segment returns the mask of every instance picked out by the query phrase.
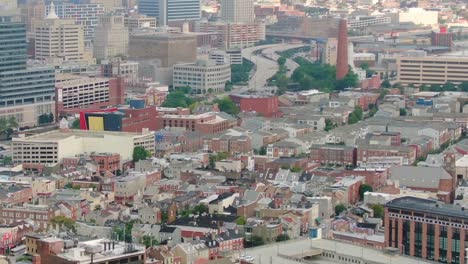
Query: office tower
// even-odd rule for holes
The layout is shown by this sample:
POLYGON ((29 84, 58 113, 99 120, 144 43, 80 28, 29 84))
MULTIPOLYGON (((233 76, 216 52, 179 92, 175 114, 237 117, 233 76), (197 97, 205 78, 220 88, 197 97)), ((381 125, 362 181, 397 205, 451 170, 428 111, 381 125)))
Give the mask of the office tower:
POLYGON ((195 21, 199 20, 201 16, 200 0, 188 0, 184 1, 178 0, 139 0, 138 7, 140 14, 144 14, 148 16, 156 17, 159 25, 166 25, 172 22, 195 21))
POLYGON ((54 4, 51 2, 50 11, 45 19, 38 21, 35 33, 35 58, 44 61, 57 65, 65 61, 79 61, 84 60, 84 36, 83 27, 80 25, 76 25, 74 19, 59 19, 55 12, 54 4))
POLYGON ((38 121, 38 116, 45 113, 50 113, 54 111, 54 104, 53 99, 55 87, 55 72, 53 67, 27 67, 26 31, 26 27, 24 23, 16 22, 13 16, 0 16, 0 46, 3 50, 0 53, 0 117, 15 117, 17 121, 20 125, 36 125, 38 121))
POLYGON ((123 7, 123 1, 121 0, 87 0, 86 4, 87 3, 92 4, 101 4, 104 8, 105 12, 109 13, 114 12, 123 7))
POLYGON ((466 263, 466 252, 468 237, 468 227, 466 223, 468 220, 468 210, 458 205, 446 204, 437 201, 406 196, 406 197, 397 198, 385 204, 385 216, 384 220, 385 234, 385 248, 397 248, 401 254, 441 263, 457 263, 462 264, 466 263))
POLYGON ((348 41, 347 24, 347 20, 343 19, 339 21, 338 38, 337 60, 336 67, 336 79, 339 80, 343 79, 347 74, 349 70, 348 59, 348 41))
POLYGON ((105 15, 100 17, 99 21, 99 25, 95 28, 95 34, 93 44, 94 58, 99 59, 105 59, 114 57, 118 55, 126 56, 128 53, 128 47, 129 37, 128 30, 124 24, 124 17, 120 15, 105 15))
POLYGON ((232 23, 252 23, 255 18, 254 9, 254 5, 253 0, 221 0, 221 17, 224 21, 232 23))
MULTIPOLYGON (((55 10, 58 17, 62 19, 74 19, 75 23, 79 25, 83 26, 84 34, 84 40, 87 42, 91 42, 94 36, 94 30, 98 23, 98 17, 104 14, 104 7, 100 4, 79 4, 65 3, 55 4, 55 10)), ((50 6, 46 6, 46 15, 48 15, 50 11, 50 6)))

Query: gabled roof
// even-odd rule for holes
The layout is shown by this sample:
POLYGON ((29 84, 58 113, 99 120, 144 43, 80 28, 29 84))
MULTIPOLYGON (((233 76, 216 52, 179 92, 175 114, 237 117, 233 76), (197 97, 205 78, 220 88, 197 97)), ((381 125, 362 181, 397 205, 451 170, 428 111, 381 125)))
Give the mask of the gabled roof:
POLYGON ((404 166, 392 166, 390 169, 390 180, 399 180, 399 185, 403 187, 409 187, 438 189, 440 180, 447 179, 452 179, 451 175, 444 169, 440 167, 426 167, 404 166))

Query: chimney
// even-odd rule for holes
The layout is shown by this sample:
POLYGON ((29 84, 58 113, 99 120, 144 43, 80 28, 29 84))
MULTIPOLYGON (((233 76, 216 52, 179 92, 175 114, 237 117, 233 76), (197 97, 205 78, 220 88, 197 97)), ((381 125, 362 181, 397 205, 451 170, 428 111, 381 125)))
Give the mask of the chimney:
POLYGON ((339 80, 343 79, 345 77, 349 70, 348 59, 348 41, 347 24, 347 20, 342 18, 339 22, 338 35, 337 59, 336 68, 336 79, 339 80))

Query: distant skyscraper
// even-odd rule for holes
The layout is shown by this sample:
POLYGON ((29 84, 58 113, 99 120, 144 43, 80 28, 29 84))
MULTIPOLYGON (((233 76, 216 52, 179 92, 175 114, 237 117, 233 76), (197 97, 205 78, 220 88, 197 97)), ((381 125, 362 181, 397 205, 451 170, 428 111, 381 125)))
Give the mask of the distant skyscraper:
POLYGON ((55 91, 55 71, 53 67, 27 67, 26 32, 26 28, 25 24, 17 22, 11 17, 0 15, 0 47, 2 47, 2 52, 0 52, 0 117, 15 117, 20 125, 36 125, 38 120, 38 116, 42 114, 54 112, 54 103, 53 98, 55 91))
POLYGON ((50 11, 46 18, 38 22, 35 31, 35 58, 40 60, 49 62, 57 65, 65 61, 80 61, 84 60, 84 34, 82 25, 77 25, 73 19, 60 19, 55 12, 54 4, 51 2, 50 11))
POLYGON ((0 10, 6 10, 13 9, 17 8, 17 0, 1 0, 0 3, 0 10))
POLYGON ((194 21, 199 20, 201 16, 201 5, 200 0, 139 0, 138 7, 139 13, 149 16, 156 17, 158 21, 158 25, 166 25, 171 22, 194 21))
POLYGON ((221 0, 221 17, 224 21, 232 23, 252 23, 255 17, 254 10, 254 5, 253 0, 221 0))
POLYGON ((94 57, 97 59, 105 59, 114 57, 118 55, 127 55, 128 51, 129 37, 128 30, 124 24, 124 17, 120 15, 105 15, 100 17, 99 24, 95 29, 95 34, 93 44, 94 57))
POLYGON ((336 75, 336 79, 340 80, 344 78, 348 72, 349 71, 348 58, 348 41, 347 24, 347 20, 343 19, 339 21, 338 38, 338 47, 337 54, 336 75))

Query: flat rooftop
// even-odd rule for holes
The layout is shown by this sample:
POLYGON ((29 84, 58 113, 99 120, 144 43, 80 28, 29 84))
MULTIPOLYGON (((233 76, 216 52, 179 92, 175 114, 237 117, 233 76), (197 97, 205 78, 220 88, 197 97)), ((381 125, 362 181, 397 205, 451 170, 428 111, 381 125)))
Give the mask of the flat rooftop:
POLYGON ((89 138, 93 137, 98 138, 103 138, 106 136, 114 136, 132 138, 144 135, 146 134, 141 133, 121 132, 101 131, 97 131, 75 130, 71 130, 65 131, 56 130, 48 132, 39 134, 26 137, 17 137, 12 139, 13 142, 49 142, 47 143, 56 142, 70 137, 85 138, 89 138))
POLYGON ((468 219, 468 209, 465 210, 463 207, 457 205, 449 204, 442 203, 434 200, 424 199, 408 196, 397 198, 392 200, 388 202, 385 206, 389 208, 396 209, 412 210, 420 212, 449 217, 456 217, 466 219, 468 219))
MULTIPOLYGON (((379 250, 368 248, 364 248, 359 246, 332 240, 321 239, 315 240, 303 239, 301 240, 293 240, 281 243, 275 243, 258 247, 246 249, 241 253, 255 258, 255 263, 286 264, 296 264, 300 262, 279 257, 277 254, 285 254, 289 255, 296 254, 300 254, 314 248, 334 251, 338 249, 338 252, 349 256, 362 258, 373 263, 380 263, 384 264, 391 263, 403 263, 407 264, 430 263, 423 260, 424 259, 410 258, 398 255, 394 256, 386 254, 379 250)), ((324 258, 320 258, 316 260, 314 259, 311 263, 329 264, 338 262, 324 258)))

